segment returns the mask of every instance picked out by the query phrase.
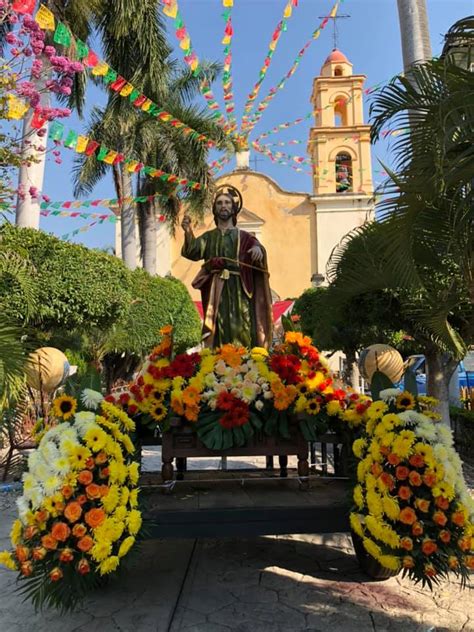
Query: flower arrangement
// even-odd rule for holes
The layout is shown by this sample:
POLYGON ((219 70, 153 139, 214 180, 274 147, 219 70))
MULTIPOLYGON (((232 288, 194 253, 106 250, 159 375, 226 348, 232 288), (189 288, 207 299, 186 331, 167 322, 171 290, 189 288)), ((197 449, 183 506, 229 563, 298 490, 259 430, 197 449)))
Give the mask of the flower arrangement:
POLYGON ((284 342, 273 349, 271 354, 263 348, 248 349, 227 343, 214 351, 205 349, 197 353, 183 354, 172 357, 172 327, 162 329, 163 340, 151 353, 136 381, 125 392, 105 398, 127 411, 130 416, 140 415, 140 422, 167 430, 170 417, 178 417, 194 427, 204 444, 211 449, 219 450, 242 445, 258 430, 263 429, 267 435, 277 434, 288 439, 291 428, 297 423, 306 440, 315 440, 319 434, 329 429, 351 428, 361 424, 370 399, 335 386, 325 359, 311 343, 311 339, 294 330, 286 332, 284 342))
POLYGON ((452 433, 431 410, 436 403, 432 398, 420 397, 393 388, 380 391, 380 401, 374 401, 365 412, 366 425, 364 434, 353 443, 353 451, 358 460, 356 485, 353 496, 355 506, 350 516, 351 528, 360 539, 367 553, 384 567, 395 572, 401 569, 416 582, 420 581, 430 587, 450 572, 454 572, 465 582, 470 570, 474 570, 474 502, 468 491, 462 474, 461 461, 453 447, 452 433))
POLYGON ((138 508, 138 463, 133 460, 135 449, 129 434, 135 429, 135 424, 122 410, 108 402, 102 401, 97 412, 84 411, 76 413, 77 400, 64 394, 53 402, 53 408, 58 424, 49 426, 39 442, 38 448, 28 457, 28 470, 23 476, 23 494, 17 501, 19 517, 14 523, 11 532, 13 552, 5 551, 0 553, 0 563, 19 572, 19 578, 23 583, 25 592, 37 607, 43 604, 60 606, 64 609, 72 608, 88 588, 96 584, 103 577, 116 570, 134 544, 142 522, 141 513, 138 508))

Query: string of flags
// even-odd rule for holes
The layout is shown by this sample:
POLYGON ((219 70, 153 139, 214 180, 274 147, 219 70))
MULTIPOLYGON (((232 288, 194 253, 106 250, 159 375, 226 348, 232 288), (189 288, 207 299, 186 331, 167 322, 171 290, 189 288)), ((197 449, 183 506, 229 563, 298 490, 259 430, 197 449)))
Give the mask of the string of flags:
POLYGON ((114 212, 118 212, 121 205, 135 203, 143 203, 157 199, 167 200, 168 196, 161 194, 155 194, 146 196, 135 196, 120 198, 112 198, 89 200, 44 201, 40 205, 40 209, 45 212, 50 209, 47 213, 53 215, 58 215, 64 217, 102 217, 101 214, 75 211, 62 211, 58 209, 71 209, 97 207, 113 208, 114 212))
MULTIPOLYGON (((200 142, 206 143, 208 147, 214 147, 216 143, 204 135, 192 128, 158 105, 131 84, 127 79, 120 75, 104 61, 85 43, 78 39, 74 39, 68 27, 64 24, 56 20, 54 15, 45 5, 41 4, 34 18, 42 30, 54 32, 53 41, 57 44, 69 47, 73 44, 75 45, 77 59, 86 67, 90 69, 92 75, 101 79, 109 89, 122 97, 127 98, 138 109, 154 117, 159 121, 181 131, 185 135, 200 142)), ((18 0, 19 5, 23 0, 18 0)))
POLYGON ((66 130, 64 125, 58 121, 53 121, 49 129, 48 138, 54 141, 58 142, 62 141, 64 146, 86 156, 95 156, 96 159, 110 165, 115 165, 123 162, 126 166, 128 172, 133 173, 137 173, 142 172, 150 177, 158 178, 162 181, 181 187, 187 187, 193 190, 200 190, 202 185, 198 182, 171 174, 165 172, 152 166, 148 166, 137 160, 127 158, 124 154, 108 148, 99 142, 88 137, 78 134, 74 129, 69 129, 63 141, 66 130))
POLYGON ((178 0, 162 0, 163 6, 163 13, 168 17, 174 20, 175 35, 183 52, 185 62, 197 78, 201 75, 199 87, 201 93, 205 99, 207 107, 211 110, 213 119, 227 131, 226 120, 220 109, 213 93, 208 79, 203 75, 198 56, 193 49, 190 36, 187 30, 178 5, 178 0))
POLYGON ((253 87, 247 98, 247 100, 244 106, 244 114, 242 118, 242 123, 241 128, 243 132, 246 128, 249 115, 254 105, 255 100, 258 95, 261 86, 270 66, 272 58, 276 49, 282 33, 287 30, 287 22, 292 15, 293 9, 298 6, 298 0, 289 0, 286 5, 284 10, 282 19, 278 23, 272 35, 268 50, 259 74, 259 78, 253 87))
POLYGON ((257 107, 257 111, 251 119, 247 116, 243 116, 242 130, 248 136, 262 117, 263 113, 267 108, 279 90, 282 90, 286 82, 296 71, 304 55, 314 40, 319 38, 321 32, 325 27, 331 18, 336 16, 340 3, 345 0, 336 0, 329 14, 323 18, 319 26, 313 33, 311 37, 299 52, 290 69, 277 85, 272 87, 269 91, 267 95, 257 107))
POLYGON ((224 12, 222 16, 225 22, 224 35, 222 41, 224 47, 223 52, 224 62, 222 78, 223 90, 223 97, 225 105, 225 109, 229 122, 228 133, 231 134, 237 129, 237 124, 234 111, 235 107, 233 90, 232 67, 232 41, 234 33, 232 23, 232 13, 233 1, 229 0, 222 0, 223 4, 224 12))

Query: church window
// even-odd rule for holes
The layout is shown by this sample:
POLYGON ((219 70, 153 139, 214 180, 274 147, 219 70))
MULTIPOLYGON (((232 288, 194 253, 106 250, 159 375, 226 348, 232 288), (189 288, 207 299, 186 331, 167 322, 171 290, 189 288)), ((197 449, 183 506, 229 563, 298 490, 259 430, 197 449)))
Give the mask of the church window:
POLYGON ((335 165, 336 192, 340 193, 352 191, 352 160, 349 154, 342 152, 336 155, 335 165))
POLYGON ((343 76, 343 68, 340 66, 336 66, 334 70, 334 76, 343 76))
POLYGON ((335 126, 338 127, 343 126, 347 126, 347 110, 346 99, 342 96, 336 98, 334 104, 335 126))

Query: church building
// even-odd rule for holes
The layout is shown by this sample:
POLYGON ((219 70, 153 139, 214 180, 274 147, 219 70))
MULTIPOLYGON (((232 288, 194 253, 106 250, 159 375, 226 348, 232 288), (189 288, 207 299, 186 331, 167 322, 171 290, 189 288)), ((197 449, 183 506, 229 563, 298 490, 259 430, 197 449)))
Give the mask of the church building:
MULTIPOLYGON (((238 218, 238 227, 255 235, 267 251, 273 301, 298 298, 306 288, 326 284, 326 265, 332 251, 348 232, 372 218, 373 208, 373 186, 371 173, 370 126, 363 123, 363 87, 366 76, 352 74, 353 66, 342 52, 336 49, 326 58, 319 75, 314 80, 311 98, 314 114, 314 125, 310 131, 307 148, 313 166, 312 193, 283 190, 276 181, 264 174, 250 169, 248 165, 248 151, 237 155, 237 168, 216 179, 216 187, 226 184, 239 188, 243 198, 243 207, 238 218)), ((184 234, 178 227, 175 238, 171 238, 165 225, 158 227, 157 250, 157 271, 159 275, 171 274, 183 281, 189 290, 194 301, 200 301, 200 293, 190 285, 202 263, 186 260, 180 255, 184 234)), ((209 212, 201 225, 192 227, 197 236, 214 227, 213 215, 209 212)))

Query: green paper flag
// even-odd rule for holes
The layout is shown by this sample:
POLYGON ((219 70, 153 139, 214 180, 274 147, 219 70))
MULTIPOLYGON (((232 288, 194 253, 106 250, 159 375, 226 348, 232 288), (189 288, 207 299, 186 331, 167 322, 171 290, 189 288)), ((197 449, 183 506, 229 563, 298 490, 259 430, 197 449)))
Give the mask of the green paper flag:
POLYGON ((78 139, 78 135, 74 130, 70 130, 64 142, 64 146, 68 148, 73 148, 76 144, 78 139))
POLYGON ((67 26, 60 22, 58 22, 53 38, 54 42, 65 46, 69 46, 71 42, 71 34, 67 26))
POLYGON ((111 83, 111 82, 116 80, 117 76, 117 72, 112 69, 109 69, 104 77, 104 82, 107 84, 111 83))
POLYGON ((133 89, 129 96, 129 100, 132 102, 136 100, 139 95, 140 97, 140 91, 136 89, 133 89))
POLYGON ((103 161, 109 151, 108 148, 102 145, 97 155, 97 160, 102 161, 103 161))
POLYGON ((58 141, 62 139, 64 131, 64 126, 63 124, 58 122, 59 121, 55 121, 51 124, 48 136, 48 138, 54 141, 58 141))
POLYGON ((76 50, 79 61, 80 60, 84 59, 89 53, 89 49, 87 45, 83 42, 81 40, 77 40, 76 45, 76 50))

